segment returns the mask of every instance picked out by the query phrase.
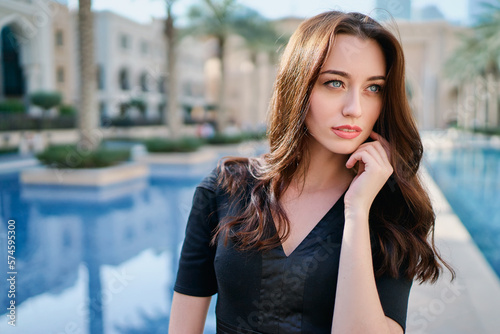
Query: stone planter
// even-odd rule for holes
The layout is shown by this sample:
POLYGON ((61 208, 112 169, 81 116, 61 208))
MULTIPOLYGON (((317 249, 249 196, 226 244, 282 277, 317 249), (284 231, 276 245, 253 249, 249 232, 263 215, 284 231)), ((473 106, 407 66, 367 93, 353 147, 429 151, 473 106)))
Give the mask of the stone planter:
POLYGON ((217 162, 217 154, 212 150, 207 150, 203 149, 199 151, 187 153, 151 153, 137 157, 135 161, 149 166, 151 175, 155 177, 172 178, 199 178, 209 173, 215 166, 217 162))
POLYGON ((55 185, 78 186, 107 186, 130 181, 135 179, 146 178, 149 174, 148 167, 144 164, 134 162, 130 162, 114 166, 102 168, 88 169, 63 169, 43 167, 23 170, 20 175, 22 184, 41 185, 55 185))

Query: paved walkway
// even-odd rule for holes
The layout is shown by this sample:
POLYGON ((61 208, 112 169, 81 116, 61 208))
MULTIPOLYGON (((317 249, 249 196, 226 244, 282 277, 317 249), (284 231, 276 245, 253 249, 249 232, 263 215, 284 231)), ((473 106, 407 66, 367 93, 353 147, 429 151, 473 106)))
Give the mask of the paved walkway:
POLYGON ((423 177, 431 196, 437 216, 435 236, 436 244, 442 255, 454 268, 457 274, 456 280, 450 283, 449 276, 444 276, 434 285, 414 283, 410 296, 407 324, 407 334, 496 334, 500 333, 500 281, 471 238, 468 232, 454 213, 441 192, 430 176, 424 170, 423 177))

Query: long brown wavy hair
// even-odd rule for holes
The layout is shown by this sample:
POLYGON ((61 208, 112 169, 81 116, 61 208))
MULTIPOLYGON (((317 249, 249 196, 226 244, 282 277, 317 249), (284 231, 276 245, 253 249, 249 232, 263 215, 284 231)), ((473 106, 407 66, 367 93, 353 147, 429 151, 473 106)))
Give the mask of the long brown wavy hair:
POLYGON ((390 157, 394 172, 374 201, 370 210, 370 221, 377 222, 369 226, 380 251, 373 254, 376 277, 386 273, 397 278, 401 267, 405 268, 404 277, 421 281, 437 281, 444 264, 455 277, 453 269, 442 260, 435 247, 434 240, 435 215, 429 198, 420 181, 417 173, 423 153, 423 146, 406 96, 405 83, 405 67, 403 51, 398 39, 387 29, 364 14, 330 11, 318 15, 303 22, 292 36, 282 56, 274 87, 268 123, 269 152, 260 158, 227 158, 219 164, 219 182, 232 199, 242 199, 243 191, 250 190, 250 197, 236 216, 226 217, 219 225, 213 241, 222 236, 226 243, 230 237, 240 249, 250 249, 267 250, 278 246, 288 237, 290 228, 289 221, 279 199, 295 177, 303 177, 300 166, 307 165, 307 130, 305 126, 305 118, 309 109, 311 92, 338 33, 376 41, 384 53, 386 64, 386 82, 383 92, 383 108, 373 129, 390 143, 390 157), (277 222, 277 230, 273 229, 273 217, 277 222))

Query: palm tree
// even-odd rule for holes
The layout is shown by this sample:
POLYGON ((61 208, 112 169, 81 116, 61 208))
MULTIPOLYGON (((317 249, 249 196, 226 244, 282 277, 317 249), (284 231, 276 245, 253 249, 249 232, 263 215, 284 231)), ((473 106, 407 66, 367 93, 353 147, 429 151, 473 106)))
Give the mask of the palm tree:
POLYGON ((80 78, 80 107, 78 115, 79 147, 86 151, 94 150, 100 144, 101 135, 96 131, 98 127, 97 106, 97 102, 95 96, 96 89, 95 74, 96 68, 94 58, 93 23, 93 16, 91 10, 91 0, 79 0, 78 21, 79 62, 80 78))
POLYGON ((271 96, 271 82, 267 80, 263 82, 269 75, 269 65, 276 63, 279 53, 284 47, 289 38, 289 35, 279 35, 273 23, 263 17, 257 12, 249 8, 242 8, 240 15, 243 19, 235 27, 234 33, 244 38, 245 44, 249 54, 249 59, 252 65, 247 71, 246 75, 250 76, 245 89, 250 98, 246 100, 248 104, 246 111, 246 115, 250 115, 251 119, 246 119, 248 125, 253 124, 254 130, 261 131, 262 113, 267 111, 268 102, 271 96))
MULTIPOLYGON (((475 87, 475 91, 472 94, 476 101, 483 102, 488 101, 488 125, 491 127, 498 127, 499 116, 497 87, 500 77, 500 0, 495 4, 484 4, 486 14, 481 17, 477 26, 473 27, 472 31, 469 31, 460 35, 462 42, 445 64, 445 75, 451 79, 463 91, 465 90, 471 93, 475 87), (477 83, 484 83, 484 87, 482 92, 478 92, 477 83)), ((474 112, 480 113, 483 111, 478 109, 476 104, 474 112)), ((465 110, 467 120, 471 110, 465 110)), ((472 99, 472 96, 466 94, 466 98, 472 99)), ((463 104, 468 104, 467 101, 463 104)))
POLYGON ((165 0, 166 9, 165 34, 167 49, 167 67, 166 71, 168 80, 168 103, 166 111, 165 109, 163 119, 168 122, 169 131, 172 138, 178 138, 181 122, 178 110, 177 85, 177 74, 176 70, 177 64, 177 32, 174 23, 174 18, 172 12, 173 4, 178 0, 165 0))
POLYGON ((225 128, 227 121, 227 115, 225 94, 226 80, 225 48, 230 35, 235 34, 239 35, 247 41, 247 45, 256 48, 264 45, 268 46, 270 41, 274 43, 273 39, 277 39, 277 34, 270 24, 256 12, 244 6, 238 4, 236 0, 202 0, 200 4, 194 5, 190 8, 188 15, 190 22, 190 26, 186 28, 185 33, 194 35, 214 37, 217 41, 217 55, 220 65, 220 77, 218 93, 217 129, 220 133, 225 128))

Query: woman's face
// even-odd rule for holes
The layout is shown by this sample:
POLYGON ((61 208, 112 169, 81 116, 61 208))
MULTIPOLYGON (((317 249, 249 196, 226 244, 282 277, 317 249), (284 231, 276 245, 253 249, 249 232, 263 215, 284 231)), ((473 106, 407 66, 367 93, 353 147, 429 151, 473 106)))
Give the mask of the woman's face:
POLYGON ((384 54, 377 42, 371 39, 361 39, 352 35, 340 34, 335 37, 335 42, 315 84, 312 90, 310 100, 310 107, 305 120, 308 131, 314 140, 332 153, 343 154, 351 154, 368 138, 380 114, 382 106, 382 90, 384 86, 386 69, 384 54))

